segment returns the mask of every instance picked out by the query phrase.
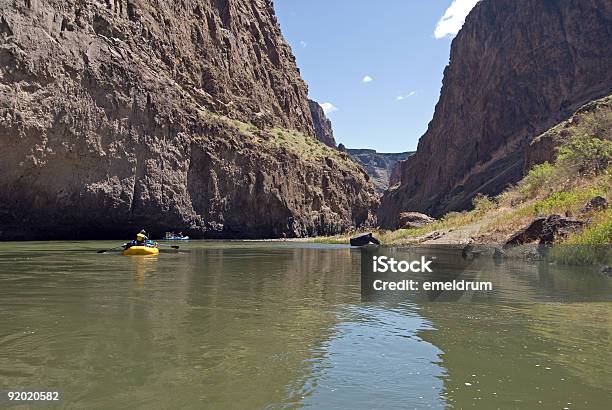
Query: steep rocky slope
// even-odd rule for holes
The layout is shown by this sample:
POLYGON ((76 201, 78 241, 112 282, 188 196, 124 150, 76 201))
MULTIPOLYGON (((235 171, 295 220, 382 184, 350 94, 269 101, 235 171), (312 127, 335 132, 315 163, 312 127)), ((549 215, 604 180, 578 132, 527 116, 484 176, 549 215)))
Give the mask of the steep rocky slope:
POLYGON ((336 147, 336 143, 333 135, 333 131, 331 122, 326 116, 322 107, 315 101, 309 99, 309 106, 313 121, 315 136, 318 140, 331 147, 336 147))
POLYGON ((564 121, 536 137, 531 141, 526 151, 524 170, 526 173, 535 165, 547 162, 552 163, 555 159, 556 149, 561 146, 567 143, 570 138, 578 134, 582 133, 602 139, 612 140, 612 94, 603 98, 595 100, 583 106, 572 115, 568 120, 564 121))
POLYGON ((401 161, 403 161, 413 154, 412 152, 394 153, 380 153, 372 149, 347 149, 346 152, 365 168, 366 171, 370 176, 374 185, 379 192, 383 192, 392 184, 393 178, 398 178, 393 174, 397 173, 397 167, 401 161))
POLYGON ((120 237, 146 226, 157 236, 167 229, 180 229, 197 237, 267 237, 311 235, 336 232, 371 221, 370 209, 377 203, 366 173, 345 155, 316 141, 305 87, 290 49, 282 37, 270 0, 186 0, 178 3, 143 0, 70 1, 46 0, 3 1, 0 13, 0 229, 0 239, 19 239, 120 237))
POLYGON ((399 213, 405 210, 419 211, 438 216, 450 211, 468 208, 476 193, 497 194, 508 184, 518 181, 524 173, 525 149, 532 138, 571 114, 580 105, 610 92, 612 87, 612 2, 607 0, 483 0, 470 13, 464 26, 452 43, 450 61, 445 71, 441 95, 428 130, 420 140, 416 154, 402 165, 400 185, 386 194, 379 210, 379 223, 390 228, 396 224, 399 213))

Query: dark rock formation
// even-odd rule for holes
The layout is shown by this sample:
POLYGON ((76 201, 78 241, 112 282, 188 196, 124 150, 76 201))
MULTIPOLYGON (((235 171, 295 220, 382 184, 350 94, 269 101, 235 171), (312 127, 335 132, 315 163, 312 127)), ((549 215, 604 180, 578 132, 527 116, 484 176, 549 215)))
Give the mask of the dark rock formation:
POLYGON ((31 239, 124 237, 145 226, 155 237, 175 228, 193 237, 268 237, 334 234, 371 220, 370 210, 376 205, 376 196, 366 173, 347 156, 316 141, 305 87, 292 54, 282 36, 270 0, 236 0, 161 2, 145 0, 79 1, 3 1, 0 18, 0 239, 31 239))
POLYGON ((561 239, 566 237, 570 234, 579 230, 584 226, 585 222, 583 221, 564 217, 557 215, 549 215, 546 220, 543 227, 542 232, 539 238, 539 243, 544 245, 556 243, 561 239))
POLYGON ((308 100, 310 110, 313 122, 315 136, 318 140, 331 147, 336 147, 336 143, 333 134, 332 125, 330 120, 326 116, 321 106, 317 102, 312 100, 308 100))
POLYGON ((525 149, 532 138, 568 116, 586 102, 610 93, 612 87, 612 2, 608 0, 482 0, 470 13, 462 29, 452 43, 450 61, 445 71, 441 95, 428 129, 419 142, 417 152, 402 168, 400 186, 385 193, 379 212, 379 223, 386 227, 392 225, 401 211, 408 209, 425 213, 437 217, 447 212, 469 208, 473 197, 478 193, 494 195, 523 176, 525 149))
POLYGON ((497 261, 501 261, 506 258, 506 253, 503 248, 495 246, 493 253, 493 259, 497 261))
POLYGON ((353 246, 364 246, 372 244, 376 245, 380 245, 380 241, 376 238, 375 238, 371 232, 370 233, 366 233, 354 236, 355 237, 350 238, 350 245, 353 246))
POLYGON ((384 192, 390 185, 390 181, 397 163, 404 160, 413 154, 413 152, 391 153, 379 153, 375 150, 371 149, 348 149, 347 152, 364 167, 366 171, 370 176, 374 185, 379 192, 384 192))
POLYGON ((506 246, 520 245, 537 241, 541 245, 552 244, 572 233, 580 229, 584 226, 584 222, 579 220, 563 217, 559 215, 551 215, 547 217, 537 217, 531 223, 514 234, 506 241, 506 246))
POLYGON ((415 228, 421 227, 432 223, 436 220, 424 214, 416 212, 404 212, 399 214, 399 220, 398 224, 396 228, 400 229, 415 228))
POLYGON ((608 208, 608 200, 605 198, 601 196, 595 196, 589 200, 581 210, 580 212, 582 213, 586 213, 594 211, 600 211, 608 208))

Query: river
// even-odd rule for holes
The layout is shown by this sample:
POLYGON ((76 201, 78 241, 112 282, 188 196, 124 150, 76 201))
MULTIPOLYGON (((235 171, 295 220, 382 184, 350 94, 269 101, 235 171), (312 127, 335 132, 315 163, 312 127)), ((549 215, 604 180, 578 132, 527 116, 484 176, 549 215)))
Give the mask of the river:
POLYGON ((111 242, 0 242, 0 390, 60 391, 62 408, 291 408, 298 407, 368 409, 372 408, 583 409, 610 409, 612 402, 611 296, 612 280, 593 270, 511 261, 496 263, 486 261, 476 270, 495 279, 493 292, 443 301, 420 298, 361 297, 361 250, 341 246, 286 242, 238 242, 194 241, 180 245, 180 252, 163 252, 155 257, 125 257, 117 253, 98 254, 94 251, 114 246, 111 242))

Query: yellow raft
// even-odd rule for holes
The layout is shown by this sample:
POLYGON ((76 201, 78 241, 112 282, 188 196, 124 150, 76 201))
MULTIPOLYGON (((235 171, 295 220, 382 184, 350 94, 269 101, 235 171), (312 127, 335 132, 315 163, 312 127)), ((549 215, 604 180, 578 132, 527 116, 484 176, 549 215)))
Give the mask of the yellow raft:
POLYGON ((156 255, 159 253, 159 249, 157 247, 147 246, 131 246, 123 251, 123 255, 127 256, 140 255, 156 255))

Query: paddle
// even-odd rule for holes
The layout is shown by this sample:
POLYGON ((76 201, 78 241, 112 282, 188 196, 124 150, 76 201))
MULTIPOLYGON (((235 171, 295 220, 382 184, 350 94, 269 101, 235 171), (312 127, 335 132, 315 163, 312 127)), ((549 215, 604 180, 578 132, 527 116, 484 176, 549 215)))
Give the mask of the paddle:
POLYGON ((157 243, 157 246, 165 246, 170 247, 174 249, 179 249, 179 246, 175 245, 169 245, 161 243, 157 243))
POLYGON ((103 250, 98 250, 97 253, 104 253, 114 250, 118 249, 125 246, 127 244, 123 244, 121 245, 120 245, 114 248, 103 250))

